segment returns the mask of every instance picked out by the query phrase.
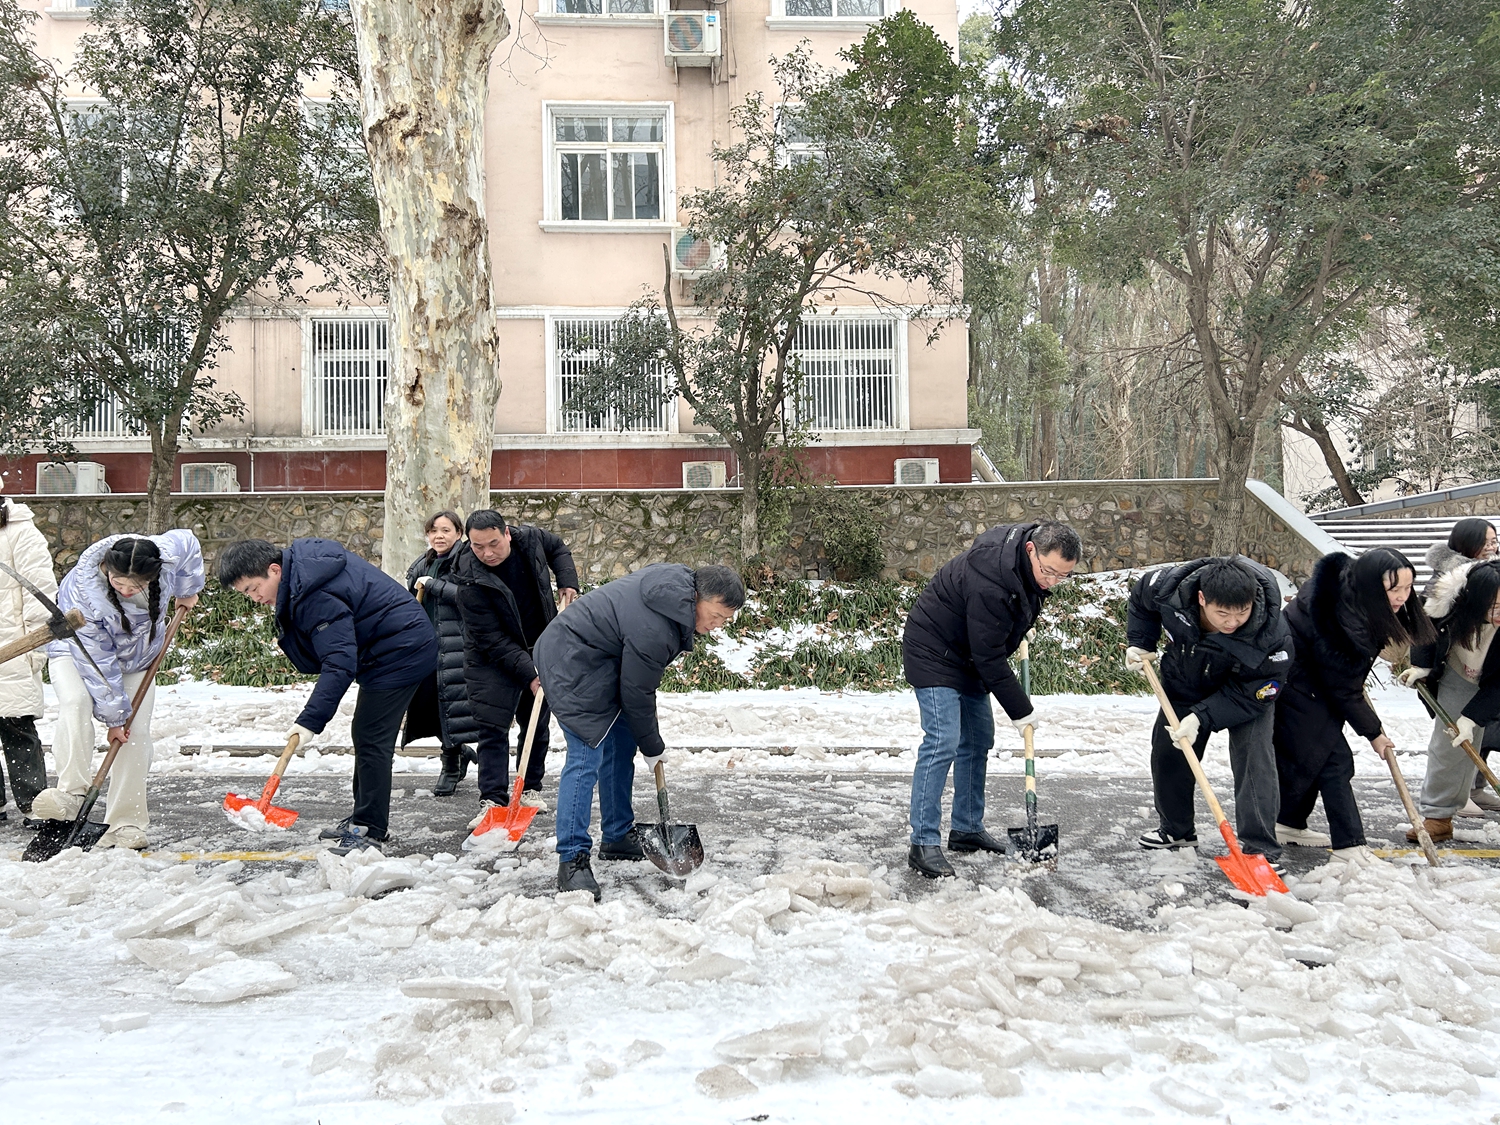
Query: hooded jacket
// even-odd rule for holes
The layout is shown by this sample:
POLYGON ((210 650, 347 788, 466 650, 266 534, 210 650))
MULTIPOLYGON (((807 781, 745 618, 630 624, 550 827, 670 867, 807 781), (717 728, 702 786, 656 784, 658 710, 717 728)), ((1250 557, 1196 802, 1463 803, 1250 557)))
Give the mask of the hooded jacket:
POLYGON ((1026 717, 1034 709, 1008 662, 1034 623, 1048 594, 1036 583, 1024 547, 1037 523, 996 526, 977 537, 970 548, 942 566, 912 607, 903 632, 903 666, 906 679, 914 688, 948 687, 969 695, 993 694, 1011 719, 1026 717))
POLYGON ((454 747, 475 742, 479 736, 467 688, 463 624, 458 602, 458 588, 451 579, 451 571, 460 553, 468 551, 468 543, 460 541, 445 555, 429 561, 425 555, 417 559, 407 571, 407 589, 414 593, 417 579, 429 575, 422 604, 434 626, 438 644, 438 655, 435 673, 437 701, 436 713, 414 706, 403 729, 403 744, 436 734, 444 746, 454 747), (431 719, 436 717, 437 729, 431 729, 431 719))
POLYGON ((1250 618, 1233 634, 1204 632, 1199 620, 1199 571, 1215 559, 1207 558, 1153 571, 1138 580, 1129 598, 1127 637, 1129 645, 1154 652, 1163 630, 1169 639, 1160 661, 1160 678, 1170 700, 1197 715, 1203 727, 1211 731, 1231 728, 1256 719, 1274 705, 1292 663, 1294 643, 1281 609, 1280 591, 1273 574, 1263 566, 1243 558, 1238 561, 1252 569, 1259 583, 1250 618))
MULTIPOLYGON (((1425 608, 1436 626, 1437 638, 1433 644, 1414 647, 1411 654, 1411 666, 1432 669, 1425 682, 1434 696, 1442 679, 1448 672, 1448 657, 1453 644, 1453 631, 1448 618, 1473 568, 1487 564, 1480 560, 1467 560, 1440 576, 1433 584, 1433 594, 1425 602, 1425 608)), ((1490 645, 1481 669, 1478 690, 1460 713, 1482 726, 1500 717, 1500 639, 1490 645)))
POLYGON ((1444 575, 1457 567, 1476 560, 1472 559, 1448 546, 1446 541, 1441 541, 1428 548, 1425 558, 1432 574, 1422 592, 1424 602, 1434 595, 1437 581, 1444 575))
POLYGON ((277 642, 299 672, 320 676, 296 723, 319 734, 331 719, 351 682, 377 692, 418 683, 435 669, 438 647, 433 625, 419 603, 400 583, 336 542, 319 538, 296 539, 284 551, 276 604, 277 642))
POLYGON ((548 701, 560 724, 593 747, 598 746, 622 715, 643 754, 660 754, 664 747, 656 716, 656 690, 669 663, 694 647, 697 594, 692 570, 680 564, 656 563, 599 587, 575 601, 567 612, 556 617, 536 643, 533 654, 548 701))
MULTIPOLYGON (((0 499, 10 509, 6 527, 0 529, 0 560, 25 577, 55 601, 58 590, 51 554, 45 538, 35 525, 32 511, 27 506, 0 499)), ((41 716, 45 705, 40 671, 47 661, 46 650, 36 650, 0 666, 0 717, 41 716)), ((0 571, 0 644, 7 644, 46 624, 51 615, 35 596, 7 573, 0 571)))
POLYGON ((109 588, 100 566, 111 544, 127 535, 117 534, 100 540, 85 550, 59 587, 57 605, 65 612, 79 608, 87 622, 77 635, 99 670, 79 653, 71 642, 53 641, 46 650, 50 659, 71 658, 93 702, 93 716, 110 728, 124 725, 129 717, 132 703, 123 683, 123 674, 147 670, 165 641, 165 623, 170 614, 170 598, 199 594, 205 583, 201 546, 192 531, 178 528, 157 536, 128 536, 149 539, 157 545, 162 561, 158 615, 153 631, 150 611, 120 599, 129 631, 122 626, 121 612, 109 598, 109 588))
POLYGON ((1305 707, 1301 697, 1326 709, 1336 728, 1347 722, 1359 735, 1369 740, 1380 734, 1383 725, 1365 697, 1365 683, 1382 647, 1371 637, 1369 623, 1355 596, 1351 583, 1353 556, 1336 551, 1317 561, 1310 579, 1301 586, 1294 601, 1285 609, 1285 619, 1293 637, 1295 653, 1278 705, 1281 709, 1305 707))

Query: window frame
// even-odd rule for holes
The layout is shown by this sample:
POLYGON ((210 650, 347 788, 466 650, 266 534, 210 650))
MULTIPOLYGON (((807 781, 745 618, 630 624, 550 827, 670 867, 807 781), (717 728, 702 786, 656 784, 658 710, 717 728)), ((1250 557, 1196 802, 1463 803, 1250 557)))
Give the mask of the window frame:
POLYGON ((545 312, 544 317, 545 383, 545 434, 590 435, 602 441, 650 435, 667 435, 679 433, 680 422, 677 395, 668 398, 666 426, 662 429, 604 429, 596 430, 564 428, 561 424, 562 417, 561 384, 561 357, 557 344, 557 325, 559 321, 590 321, 613 322, 625 316, 629 310, 624 308, 590 308, 545 312))
POLYGON ((94 0, 90 0, 81 6, 76 0, 51 0, 49 6, 41 10, 53 20, 66 21, 83 21, 91 18, 96 5, 94 0))
POLYGON ((786 0, 772 0, 771 11, 765 22, 769 30, 803 32, 814 29, 833 30, 866 30, 869 26, 902 10, 904 0, 881 0, 882 11, 881 15, 838 15, 837 6, 840 0, 832 0, 834 14, 827 16, 788 15, 786 11, 786 0))
MULTIPOLYGON (((903 432, 910 429, 909 366, 909 316, 902 310, 873 308, 840 308, 828 311, 805 312, 801 319, 803 325, 822 325, 834 323, 883 322, 892 325, 893 386, 892 391, 895 419, 890 427, 809 427, 816 434, 881 433, 903 432)), ((848 379, 847 375, 841 371, 840 379, 848 379)))
POLYGON ((331 308, 308 312, 301 317, 302 349, 302 402, 301 431, 302 437, 341 440, 368 440, 386 436, 383 422, 384 394, 379 405, 383 423, 375 429, 358 432, 345 431, 327 432, 322 428, 318 402, 317 355, 315 344, 315 324, 322 322, 346 322, 351 321, 384 322, 386 327, 385 362, 388 394, 395 361, 390 335, 391 329, 389 311, 385 308, 331 308))
MULTIPOLYGON (((634 24, 641 25, 659 25, 669 7, 669 0, 652 0, 652 10, 648 12, 631 12, 613 13, 606 10, 599 13, 568 12, 559 10, 559 0, 540 0, 534 19, 541 24, 577 25, 592 23, 607 23, 613 26, 634 24)), ((609 0, 601 0, 601 6, 607 9, 609 0)))
POLYGON ((673 102, 581 102, 544 100, 542 104, 543 150, 543 211, 540 225, 543 230, 552 233, 582 232, 601 233, 664 232, 674 230, 677 210, 675 176, 675 123, 673 102), (662 194, 661 219, 642 219, 568 220, 561 217, 559 148, 569 146, 556 140, 555 119, 560 116, 646 116, 658 114, 664 117, 661 166, 659 172, 662 194))

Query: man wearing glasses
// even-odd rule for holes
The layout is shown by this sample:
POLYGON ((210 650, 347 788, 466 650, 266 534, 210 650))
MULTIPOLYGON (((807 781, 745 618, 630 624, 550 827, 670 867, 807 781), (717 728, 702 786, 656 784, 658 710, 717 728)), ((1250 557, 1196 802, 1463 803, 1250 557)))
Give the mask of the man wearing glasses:
POLYGON ((1018 730, 1038 725, 1032 702, 1012 671, 1008 661, 1031 629, 1050 590, 1073 572, 1082 552, 1077 532, 1059 522, 999 526, 979 535, 969 549, 943 566, 920 596, 908 618, 903 635, 903 662, 906 679, 915 689, 924 735, 918 751, 912 786, 909 867, 932 879, 956 874, 941 848, 941 800, 951 766, 955 780, 949 847, 956 852, 1004 852, 1006 847, 983 828, 987 757, 994 740, 994 721, 988 695, 994 695, 1018 730))

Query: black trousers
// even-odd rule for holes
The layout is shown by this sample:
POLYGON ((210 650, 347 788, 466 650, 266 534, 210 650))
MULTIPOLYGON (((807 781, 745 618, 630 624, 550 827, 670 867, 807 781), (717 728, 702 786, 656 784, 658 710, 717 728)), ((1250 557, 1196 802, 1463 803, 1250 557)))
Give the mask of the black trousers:
MULTIPOLYGON (((0 738, 16 804, 23 814, 29 813, 34 799, 47 785, 42 744, 35 725, 36 716, 0 717, 0 738)), ((0 772, 0 808, 5 804, 4 774, 0 772)))
POLYGON ((402 687, 380 690, 360 688, 351 727, 355 759, 353 786, 354 809, 351 818, 353 824, 368 827, 371 838, 382 839, 388 834, 392 771, 395 745, 403 717, 419 685, 419 681, 402 687))
MULTIPOLYGON (((481 798, 504 804, 508 803, 511 784, 509 759, 511 725, 515 725, 517 765, 524 748, 525 736, 536 702, 536 696, 525 686, 512 702, 513 710, 508 716, 498 708, 486 708, 480 724, 480 736, 477 744, 478 768, 477 781, 481 798)), ((523 786, 525 790, 540 791, 544 777, 549 740, 548 736, 550 708, 544 700, 541 705, 530 758, 528 762, 523 786)))
POLYGON ((1311 779, 1297 772, 1290 762, 1282 767, 1282 752, 1278 747, 1278 759, 1281 799, 1278 821, 1287 827, 1304 829, 1320 795, 1328 822, 1332 849, 1341 849, 1366 844, 1361 817, 1352 789, 1355 766, 1353 752, 1342 735, 1332 745, 1317 774, 1311 779))
MULTIPOLYGON (((1274 832, 1280 797, 1275 754, 1272 740, 1273 712, 1269 709, 1255 719, 1229 729, 1229 755, 1234 778, 1236 831, 1245 853, 1265 855, 1276 860, 1282 851, 1274 832)), ((1194 800, 1197 784, 1183 753, 1167 734, 1164 714, 1159 712, 1152 734, 1151 768, 1156 809, 1163 832, 1180 839, 1194 834, 1194 800)), ((1211 732, 1201 729, 1194 748, 1200 761, 1205 753, 1211 732)), ((1188 706, 1174 701, 1180 717, 1188 706)))

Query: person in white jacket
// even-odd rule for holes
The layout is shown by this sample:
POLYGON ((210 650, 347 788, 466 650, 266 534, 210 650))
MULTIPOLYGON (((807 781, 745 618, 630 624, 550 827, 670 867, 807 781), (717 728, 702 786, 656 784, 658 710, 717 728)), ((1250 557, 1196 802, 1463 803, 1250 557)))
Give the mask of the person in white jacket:
MULTIPOLYGON (((35 721, 45 710, 41 672, 47 660, 46 652, 38 649, 0 665, 0 737, 15 803, 22 815, 30 816, 36 796, 46 787, 45 760, 35 721)), ((43 534, 36 528, 31 510, 0 496, 0 560, 53 598, 58 588, 49 547, 43 534)), ((7 644, 48 623, 49 611, 11 575, 0 570, 0 644, 7 644)), ((4 777, 0 772, 0 821, 6 820, 4 777)))
POLYGON ((59 712, 53 743, 58 773, 57 787, 44 790, 32 803, 35 818, 69 820, 76 816, 92 779, 95 717, 108 728, 108 740, 124 740, 109 777, 106 820, 110 826, 100 845, 146 848, 149 822, 145 787, 153 750, 150 727, 155 687, 148 688, 138 714, 127 730, 133 694, 163 645, 170 598, 180 607, 194 606, 205 583, 201 546, 191 531, 178 528, 155 537, 112 535, 88 547, 60 585, 57 603, 64 612, 77 608, 87 620, 76 636, 94 662, 93 666, 70 644, 54 641, 48 648, 50 678, 57 696, 59 712))

